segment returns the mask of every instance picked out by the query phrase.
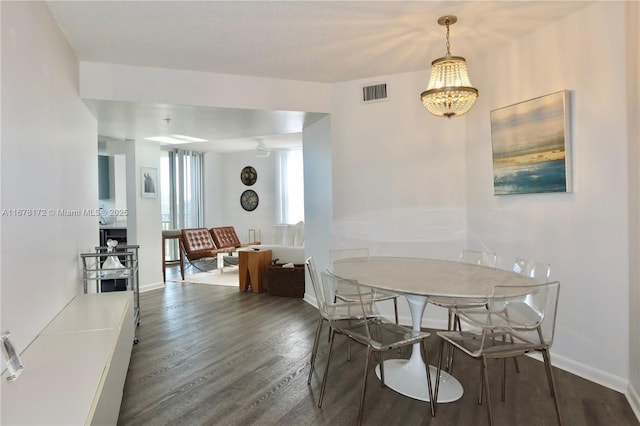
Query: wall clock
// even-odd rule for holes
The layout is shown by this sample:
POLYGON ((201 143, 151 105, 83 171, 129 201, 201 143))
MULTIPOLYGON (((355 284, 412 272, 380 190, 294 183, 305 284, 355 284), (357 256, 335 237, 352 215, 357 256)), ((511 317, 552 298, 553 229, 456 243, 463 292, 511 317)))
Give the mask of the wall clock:
POLYGON ((258 195, 255 191, 251 190, 246 190, 241 194, 240 201, 241 205, 244 210, 248 211, 252 211, 256 209, 258 205, 259 201, 258 195))
POLYGON ((242 169, 241 174, 241 180, 244 185, 249 186, 253 185, 256 182, 257 178, 257 173, 254 167, 248 166, 247 166, 242 169))

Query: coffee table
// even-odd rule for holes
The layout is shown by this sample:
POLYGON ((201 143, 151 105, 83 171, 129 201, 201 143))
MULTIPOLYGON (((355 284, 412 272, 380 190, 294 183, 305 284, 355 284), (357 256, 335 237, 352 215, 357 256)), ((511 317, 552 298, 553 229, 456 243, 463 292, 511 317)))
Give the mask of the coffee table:
POLYGON ((262 291, 261 284, 266 274, 266 269, 272 259, 272 251, 265 249, 240 249, 237 251, 239 263, 239 288, 241 292, 246 292, 249 286, 254 293, 262 291))
POLYGON ((233 251, 235 252, 230 252, 218 253, 217 256, 217 270, 220 275, 224 272, 225 260, 226 259, 231 257, 232 258, 237 258, 238 256, 237 251, 233 251))

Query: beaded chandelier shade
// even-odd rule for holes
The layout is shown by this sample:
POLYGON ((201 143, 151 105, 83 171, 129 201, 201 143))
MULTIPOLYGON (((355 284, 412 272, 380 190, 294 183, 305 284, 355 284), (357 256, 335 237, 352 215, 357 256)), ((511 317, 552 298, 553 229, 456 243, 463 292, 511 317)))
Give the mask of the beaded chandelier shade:
POLYGON ((426 91, 422 92, 421 97, 422 102, 426 109, 433 114, 450 118, 454 116, 462 115, 469 111, 474 105, 478 95, 478 90, 472 86, 468 75, 465 58, 457 56, 452 56, 450 52, 449 33, 449 26, 458 21, 456 16, 444 16, 438 19, 438 24, 447 26, 447 56, 433 60, 429 83, 426 91))

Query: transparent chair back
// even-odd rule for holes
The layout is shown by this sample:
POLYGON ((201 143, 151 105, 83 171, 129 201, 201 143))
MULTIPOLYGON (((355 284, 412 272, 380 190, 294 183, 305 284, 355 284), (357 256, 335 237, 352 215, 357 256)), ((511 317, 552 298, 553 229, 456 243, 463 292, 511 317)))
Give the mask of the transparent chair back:
MULTIPOLYGON (((314 291, 319 310, 322 316, 329 321, 335 320, 352 318, 360 316, 359 307, 357 303, 351 302, 346 302, 336 298, 336 289, 338 284, 337 277, 331 274, 323 273, 333 278, 325 280, 326 279, 319 280, 314 261, 309 257, 306 262, 307 267, 314 291)), ((351 289, 355 293, 357 289, 352 281, 342 280, 344 285, 351 289)))
POLYGON ((459 260, 461 262, 469 264, 473 264, 491 267, 495 269, 497 257, 496 254, 492 252, 471 250, 466 249, 462 249, 460 253, 459 260))
POLYGON ((349 248, 347 249, 334 249, 330 251, 330 257, 331 263, 343 259, 357 259, 368 260, 369 256, 369 252, 368 248, 349 248))
POLYGON ((527 286, 498 286, 494 288, 493 298, 489 307, 489 312, 497 312, 504 316, 507 326, 529 340, 550 346, 553 341, 560 283, 556 282, 527 286))
MULTIPOLYGON (((365 262, 369 260, 369 252, 368 248, 349 248, 347 249, 335 249, 330 251, 330 258, 332 266, 336 262, 347 259, 351 262, 361 261, 365 262)), ((398 323, 399 317, 397 302, 399 294, 391 291, 368 288, 366 290, 367 298, 367 302, 375 301, 379 302, 389 300, 393 302, 395 322, 398 323)), ((358 302, 358 289, 351 285, 346 285, 341 282, 337 282, 336 297, 349 302, 358 302)))
POLYGON ((513 271, 520 274, 533 278, 536 282, 540 284, 549 282, 550 274, 550 264, 542 263, 517 257, 515 261, 513 267, 513 271))
POLYGON ((518 343, 528 345, 534 348, 551 345, 553 341, 559 286, 559 282, 542 284, 525 286, 496 286, 488 305, 488 309, 461 309, 456 312, 461 319, 472 327, 469 334, 476 332, 479 339, 476 344, 465 344, 465 351, 473 356, 477 356, 487 349, 484 346, 495 343, 486 337, 506 333, 517 339, 518 343))
POLYGON ((319 282, 319 278, 313 258, 309 257, 305 262, 306 266, 312 285, 318 306, 320 312, 323 317, 327 318, 327 305, 325 297, 321 283, 319 282))

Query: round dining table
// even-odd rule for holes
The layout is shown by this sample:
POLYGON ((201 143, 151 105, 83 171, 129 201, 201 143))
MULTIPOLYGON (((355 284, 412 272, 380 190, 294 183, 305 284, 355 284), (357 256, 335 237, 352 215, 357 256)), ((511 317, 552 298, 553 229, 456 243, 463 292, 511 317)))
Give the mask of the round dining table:
MULTIPOLYGON (((404 295, 409 305, 412 319, 412 328, 417 331, 421 329, 424 310, 430 296, 437 296, 460 299, 462 305, 463 300, 475 299, 485 299, 491 297, 495 285, 531 285, 536 283, 532 278, 510 271, 456 261, 408 257, 369 257, 336 260, 332 265, 331 272, 343 279, 354 280, 365 286, 393 291, 404 295)), ((410 359, 388 359, 384 361, 385 385, 402 394, 418 400, 429 401, 425 364, 420 351, 420 343, 413 345, 410 359)), ((459 381, 445 371, 441 371, 440 384, 437 402, 452 402, 462 397, 464 390, 459 381)), ((429 369, 434 384, 437 370, 432 364, 429 369)), ((380 377, 379 365, 375 372, 380 377)))

